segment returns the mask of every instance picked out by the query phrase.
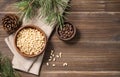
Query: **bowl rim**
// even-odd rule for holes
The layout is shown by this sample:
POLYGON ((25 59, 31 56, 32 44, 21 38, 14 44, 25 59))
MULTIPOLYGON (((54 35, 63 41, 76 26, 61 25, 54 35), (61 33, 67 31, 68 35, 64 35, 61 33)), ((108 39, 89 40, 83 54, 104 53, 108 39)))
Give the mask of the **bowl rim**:
POLYGON ((64 41, 67 41, 73 39, 74 35, 75 37, 76 31, 76 27, 72 24, 69 22, 64 22, 64 24, 69 24, 73 26, 74 32, 72 36, 68 38, 61 38, 58 32, 60 30, 57 30, 61 27, 60 26, 56 26, 56 31, 57 35, 59 38, 60 39, 64 41))
POLYGON ((46 47, 47 41, 47 37, 44 31, 39 27, 35 25, 29 24, 31 25, 25 25, 18 29, 15 34, 14 39, 14 44, 15 48, 19 54, 25 57, 29 57, 30 58, 35 57, 43 53, 46 47), (20 51, 16 44, 17 36, 17 34, 22 30, 26 28, 31 28, 36 29, 43 33, 43 34, 45 38, 45 44, 43 48, 38 54, 30 55, 25 54, 20 51))

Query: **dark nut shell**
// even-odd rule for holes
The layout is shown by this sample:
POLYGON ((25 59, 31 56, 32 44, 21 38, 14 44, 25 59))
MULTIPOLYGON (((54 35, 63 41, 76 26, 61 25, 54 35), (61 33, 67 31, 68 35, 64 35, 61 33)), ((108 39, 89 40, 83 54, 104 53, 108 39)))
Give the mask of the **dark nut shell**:
POLYGON ((69 22, 65 22, 63 28, 62 27, 62 31, 59 26, 56 27, 56 31, 58 36, 61 40, 67 41, 65 40, 70 40, 74 37, 76 33, 76 29, 75 26, 74 26, 70 23, 69 22))

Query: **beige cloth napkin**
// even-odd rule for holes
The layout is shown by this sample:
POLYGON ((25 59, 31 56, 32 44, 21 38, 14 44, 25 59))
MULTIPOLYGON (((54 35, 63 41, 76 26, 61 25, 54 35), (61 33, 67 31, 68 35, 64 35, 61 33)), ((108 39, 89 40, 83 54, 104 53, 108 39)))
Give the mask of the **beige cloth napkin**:
MULTIPOLYGON (((43 52, 40 56, 33 58, 27 58, 20 55, 16 50, 14 46, 14 34, 10 35, 10 36, 5 38, 5 41, 8 46, 13 54, 14 54, 13 61, 12 59, 13 68, 23 71, 37 75, 39 75, 39 70, 42 63, 42 59, 43 59, 44 54, 43 52)), ((52 24, 48 24, 44 21, 46 20, 42 18, 42 20, 40 17, 36 17, 31 20, 26 20, 24 17, 23 21, 23 25, 33 24, 39 27, 46 33, 47 37, 48 39, 55 26, 55 22, 51 23, 52 24)), ((63 11, 64 10, 61 10, 61 14, 63 11)), ((67 2, 70 0, 65 0, 67 2)))

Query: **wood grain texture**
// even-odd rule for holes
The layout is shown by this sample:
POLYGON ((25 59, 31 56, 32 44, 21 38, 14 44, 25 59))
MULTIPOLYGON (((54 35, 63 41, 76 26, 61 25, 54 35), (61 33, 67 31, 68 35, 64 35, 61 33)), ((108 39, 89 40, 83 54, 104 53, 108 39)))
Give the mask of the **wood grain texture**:
MULTIPOLYGON (((48 43, 45 54, 42 67, 40 73, 40 75, 38 76, 33 75, 22 72, 19 71, 22 77, 120 77, 120 8, 120 0, 71 0, 70 4, 71 6, 69 15, 67 15, 67 20, 77 27, 77 33, 74 39, 68 42, 64 42, 58 39, 56 35, 55 30, 53 33, 48 43), (47 62, 50 56, 50 52, 51 50, 55 50, 54 54, 58 54, 62 51, 62 56, 61 58, 57 58, 55 62, 50 62, 50 66, 46 66, 46 62, 47 62), (68 64, 67 68, 62 66, 64 62, 65 62, 69 63, 68 64), (54 66, 53 68, 52 64, 56 64, 55 68, 54 66)), ((15 9, 13 4, 19 0, 0 0, 0 8, 1 6, 0 13, 0 19, 7 13, 17 13, 16 9, 15 9)), ((0 23, 0 50, 3 54, 9 56, 11 60, 12 59, 13 55, 7 46, 4 41, 4 38, 8 36, 2 28, 2 26, 0 23)))

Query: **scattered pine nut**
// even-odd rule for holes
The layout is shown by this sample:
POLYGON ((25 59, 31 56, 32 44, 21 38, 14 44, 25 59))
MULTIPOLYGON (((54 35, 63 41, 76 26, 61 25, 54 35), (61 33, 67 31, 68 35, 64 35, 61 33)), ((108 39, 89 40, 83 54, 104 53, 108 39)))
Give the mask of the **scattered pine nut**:
POLYGON ((49 63, 47 61, 46 65, 49 66, 49 63))
POLYGON ((52 61, 52 59, 48 59, 48 61, 52 61))
POLYGON ((60 51, 59 55, 61 59, 62 56, 62 53, 60 51))
POLYGON ((56 61, 56 58, 53 58, 53 61, 56 61))
POLYGON ((59 55, 56 55, 57 58, 59 58, 59 55))
POLYGON ((55 64, 52 64, 53 67, 55 67, 55 64))
POLYGON ((53 57, 56 55, 52 54, 53 57))
POLYGON ((52 53, 55 51, 51 50, 51 54, 52 53))
POLYGON ((53 55, 54 51, 52 49, 50 55, 53 56, 54 56, 54 53, 53 55))
POLYGON ((63 63, 63 66, 67 66, 68 64, 67 63, 63 63))
POLYGON ((50 56, 50 59, 52 59, 52 56, 50 56))
POLYGON ((53 55, 53 53, 50 53, 50 55, 53 55))

